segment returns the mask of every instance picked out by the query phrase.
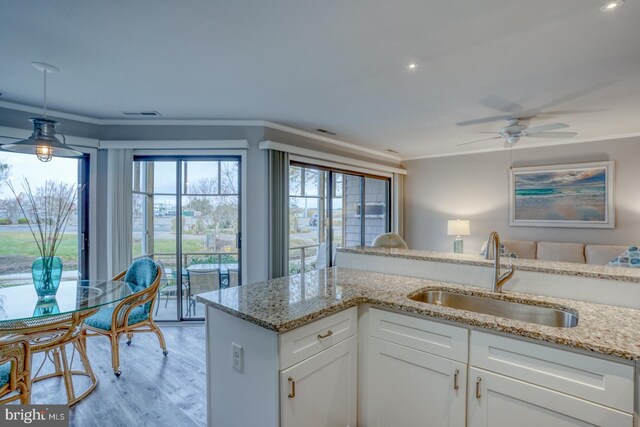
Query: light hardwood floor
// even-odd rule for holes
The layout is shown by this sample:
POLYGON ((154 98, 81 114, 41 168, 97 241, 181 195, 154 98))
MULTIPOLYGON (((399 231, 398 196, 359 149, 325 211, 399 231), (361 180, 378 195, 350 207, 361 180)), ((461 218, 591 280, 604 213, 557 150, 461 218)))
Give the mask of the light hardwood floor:
MULTIPOLYGON (((121 340, 120 358, 122 374, 118 379, 112 373, 109 341, 103 337, 92 337, 88 339, 88 354, 93 368, 99 379, 97 389, 70 410, 71 425, 77 427, 160 426, 181 427, 206 426, 206 385, 205 336, 203 324, 179 326, 161 326, 170 354, 164 358, 155 336, 151 334, 137 334, 130 347, 126 345, 126 339, 121 340)), ((65 402, 64 386, 61 379, 55 378, 33 384, 32 402, 36 404, 65 402)), ((42 356, 37 354, 33 360, 35 370, 39 366, 42 356)), ((83 379, 81 378, 76 387, 80 392, 83 379)))

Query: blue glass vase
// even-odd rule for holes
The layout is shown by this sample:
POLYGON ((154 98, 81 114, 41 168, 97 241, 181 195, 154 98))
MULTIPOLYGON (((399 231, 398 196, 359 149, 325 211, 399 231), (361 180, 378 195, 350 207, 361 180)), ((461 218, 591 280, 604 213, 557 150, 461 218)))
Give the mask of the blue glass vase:
POLYGON ((59 285, 63 268, 62 260, 58 257, 50 257, 40 257, 35 260, 32 265, 32 276, 35 289, 39 300, 42 301, 55 298, 59 285))
POLYGON ((38 317, 56 314, 59 314, 60 312, 58 304, 55 298, 44 301, 39 301, 34 308, 33 317, 38 317))

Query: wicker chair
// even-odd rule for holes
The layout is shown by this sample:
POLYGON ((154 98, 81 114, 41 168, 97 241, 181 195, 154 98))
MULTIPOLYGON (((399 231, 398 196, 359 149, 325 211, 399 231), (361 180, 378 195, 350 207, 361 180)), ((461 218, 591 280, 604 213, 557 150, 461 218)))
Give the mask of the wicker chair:
POLYGON ((30 344, 27 337, 20 335, 7 335, 0 337, 0 404, 3 404, 14 401, 19 400, 21 404, 30 404, 31 380, 31 363, 30 344))
POLYGON ((95 314, 84 321, 83 340, 88 336, 104 336, 110 339, 112 348, 112 366, 115 375, 119 377, 121 373, 119 365, 119 339, 125 333, 127 337, 127 344, 130 345, 134 333, 142 333, 151 332, 155 333, 165 356, 168 354, 165 340, 161 331, 153 320, 152 307, 156 300, 162 275, 162 271, 154 261, 149 258, 142 258, 137 260, 125 271, 117 275, 113 280, 124 280, 136 292, 118 303, 115 307, 102 308, 95 314))
POLYGON ((220 272, 218 268, 207 270, 193 270, 189 272, 189 314, 193 309, 193 314, 196 315, 196 295, 202 293, 220 289, 220 272))

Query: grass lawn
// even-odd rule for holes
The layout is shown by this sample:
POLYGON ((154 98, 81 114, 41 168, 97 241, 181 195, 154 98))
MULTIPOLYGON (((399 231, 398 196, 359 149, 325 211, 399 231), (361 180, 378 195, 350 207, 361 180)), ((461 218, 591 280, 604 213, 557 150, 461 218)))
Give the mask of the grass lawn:
MULTIPOLYGON (((12 255, 22 255, 35 258, 40 256, 37 246, 30 232, 0 232, 0 257, 12 255)), ((60 257, 67 262, 77 262, 78 256, 78 248, 77 233, 73 233, 67 232, 64 236, 57 251, 56 256, 60 257)), ((154 241, 154 251, 158 253, 175 253, 176 249, 175 239, 167 238, 169 239, 158 239, 154 241)), ((183 253, 211 252, 206 250, 202 239, 192 240, 183 240, 183 253)), ((140 253, 141 247, 140 241, 133 243, 133 252, 134 256, 140 253)))
MULTIPOLYGON (((36 258, 40 256, 38 249, 32 234, 29 232, 6 232, 0 234, 0 256, 13 255, 24 255, 36 258)), ((78 255, 78 248, 77 233, 65 233, 58 249, 55 255, 60 257, 65 261, 77 261, 78 255)))

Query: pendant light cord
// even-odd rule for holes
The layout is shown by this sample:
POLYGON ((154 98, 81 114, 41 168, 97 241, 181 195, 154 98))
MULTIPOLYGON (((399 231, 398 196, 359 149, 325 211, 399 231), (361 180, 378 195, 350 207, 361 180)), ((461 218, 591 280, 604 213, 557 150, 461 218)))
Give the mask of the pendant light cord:
POLYGON ((43 106, 43 115, 45 119, 47 116, 47 69, 43 70, 44 74, 44 87, 43 106))

